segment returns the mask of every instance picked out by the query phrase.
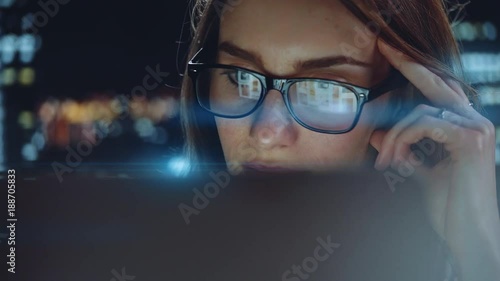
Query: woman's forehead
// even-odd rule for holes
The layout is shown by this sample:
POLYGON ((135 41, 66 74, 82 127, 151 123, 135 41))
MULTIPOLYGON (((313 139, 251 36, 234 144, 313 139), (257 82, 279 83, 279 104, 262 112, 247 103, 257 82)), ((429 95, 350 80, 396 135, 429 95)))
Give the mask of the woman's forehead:
POLYGON ((292 29, 296 30, 300 29, 315 28, 328 28, 333 25, 337 27, 346 27, 358 21, 339 0, 239 0, 237 1, 228 1, 228 3, 219 15, 222 19, 221 23, 226 27, 231 27, 233 23, 244 24, 247 28, 260 30, 269 28, 281 30, 292 29))
POLYGON ((260 55, 266 64, 273 65, 288 63, 292 65, 298 60, 304 61, 318 57, 340 55, 351 57, 356 60, 371 63, 377 63, 375 55, 376 35, 369 33, 362 22, 358 19, 338 0, 240 0, 227 7, 221 19, 220 43, 228 41, 244 49, 260 55))

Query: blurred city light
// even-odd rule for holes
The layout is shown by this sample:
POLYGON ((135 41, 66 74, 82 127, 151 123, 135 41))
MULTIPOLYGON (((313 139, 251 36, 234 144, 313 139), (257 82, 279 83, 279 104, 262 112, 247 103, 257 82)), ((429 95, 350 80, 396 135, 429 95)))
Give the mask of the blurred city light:
POLYGON ((483 85, 483 86, 478 87, 478 90, 481 103, 482 106, 487 106, 500 105, 500 87, 496 86, 487 86, 483 85))
POLYGON ((38 153, 37 149, 35 145, 31 143, 26 143, 22 148, 22 154, 23 158, 27 161, 36 161, 38 158, 38 153))
POLYGON ((489 40, 493 41, 497 39, 497 30, 494 24, 490 22, 485 22, 483 25, 483 33, 484 33, 486 38, 489 40))
POLYGON ((35 72, 33 68, 29 67, 24 67, 19 71, 19 75, 18 79, 20 84, 24 86, 29 86, 33 84, 35 79, 35 72))
POLYGON ((36 132, 32 137, 31 142, 39 151, 42 150, 45 146, 46 142, 43 134, 39 132, 36 132))
POLYGON ((14 68, 10 67, 6 68, 4 68, 1 74, 1 79, 0 84, 7 86, 10 86, 14 84, 16 80, 16 72, 14 68))
POLYGON ((151 120, 144 118, 140 118, 135 121, 134 127, 140 137, 144 137, 143 138, 152 136, 155 130, 152 122, 151 121, 151 120))
POLYGON ((0 58, 3 64, 9 64, 13 62, 14 60, 17 49, 17 36, 13 34, 8 34, 3 36, 2 36, 0 40, 0 46, 1 54, 0 58))
POLYGON ((18 37, 17 48, 20 54, 20 61, 26 64, 30 63, 33 61, 37 47, 37 39, 34 35, 28 34, 24 34, 18 37))
MULTIPOLYGON (((39 121, 37 131, 43 132, 45 146, 54 146, 62 148, 70 143, 76 143, 83 138, 96 138, 99 132, 107 137, 118 137, 130 129, 145 142, 157 145, 167 144, 170 138, 169 132, 161 126, 178 114, 178 103, 176 99, 169 96, 155 96, 149 99, 143 99, 130 102, 124 95, 112 95, 96 94, 95 97, 83 100, 66 99, 62 100, 50 98, 40 104, 37 111, 35 119, 39 121), (132 128, 125 125, 132 120, 132 128)), ((25 111, 22 119, 23 127, 27 128, 30 123, 25 111)))
POLYGON ((466 72, 471 83, 493 83, 500 82, 500 53, 489 53, 471 52, 467 52, 462 54, 461 58, 466 72))
POLYGON ((12 4, 17 0, 0 0, 0 7, 3 8, 8 8, 8 7, 12 6, 12 4))
POLYGON ((18 122, 21 127, 26 130, 32 129, 34 128, 35 118, 32 112, 27 111, 23 111, 19 114, 18 121, 18 122))
POLYGON ((458 24, 453 28, 455 36, 457 40, 468 41, 478 41, 482 40, 495 41, 497 38, 497 30, 496 26, 492 23, 488 21, 483 23, 478 22, 474 23, 467 21, 465 21, 458 24))

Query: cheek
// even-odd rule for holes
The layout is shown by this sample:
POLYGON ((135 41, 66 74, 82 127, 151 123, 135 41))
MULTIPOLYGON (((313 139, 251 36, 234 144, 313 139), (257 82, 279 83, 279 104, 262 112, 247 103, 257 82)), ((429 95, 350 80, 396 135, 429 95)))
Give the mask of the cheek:
POLYGON ((305 155, 315 155, 314 160, 320 164, 328 167, 332 166, 336 167, 345 166, 358 165, 365 157, 368 145, 369 130, 356 127, 355 129, 348 133, 341 135, 325 135, 322 141, 311 139, 311 144, 305 155))
POLYGON ((241 120, 236 120, 220 118, 216 117, 215 119, 220 140, 224 154, 226 159, 230 158, 231 152, 236 150, 236 148, 242 144, 244 144, 247 139, 249 134, 250 126, 241 120))

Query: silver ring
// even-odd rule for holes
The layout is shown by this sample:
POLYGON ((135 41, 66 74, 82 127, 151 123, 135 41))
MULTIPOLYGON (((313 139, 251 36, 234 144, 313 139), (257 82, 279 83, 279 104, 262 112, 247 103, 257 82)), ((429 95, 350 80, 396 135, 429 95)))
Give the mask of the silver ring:
POLYGON ((444 115, 447 110, 444 108, 442 108, 438 116, 439 119, 444 119, 444 115))

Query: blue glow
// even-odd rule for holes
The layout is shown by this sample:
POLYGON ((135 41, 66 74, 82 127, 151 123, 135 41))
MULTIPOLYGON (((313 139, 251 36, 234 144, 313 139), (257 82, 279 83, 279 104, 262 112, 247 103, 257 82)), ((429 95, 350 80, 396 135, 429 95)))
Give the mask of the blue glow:
POLYGON ((182 157, 175 157, 171 159, 170 159, 168 164, 168 168, 169 172, 175 176, 180 177, 186 177, 189 172, 191 168, 191 166, 188 160, 182 157))

